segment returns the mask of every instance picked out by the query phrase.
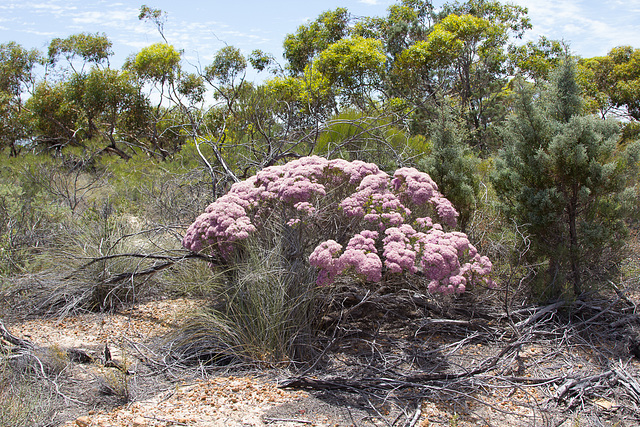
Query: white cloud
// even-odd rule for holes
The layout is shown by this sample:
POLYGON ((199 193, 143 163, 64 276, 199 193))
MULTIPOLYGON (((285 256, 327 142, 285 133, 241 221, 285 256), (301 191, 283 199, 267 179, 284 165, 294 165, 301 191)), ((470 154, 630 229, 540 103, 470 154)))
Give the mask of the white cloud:
POLYGON ((25 30, 25 33, 43 37, 53 38, 58 36, 58 34, 50 31, 45 31, 29 30, 25 30))
POLYGON ((513 0, 518 4, 528 8, 533 27, 533 31, 528 34, 527 40, 536 39, 541 35, 568 42, 571 49, 578 54, 585 57, 604 55, 613 47, 623 44, 630 44, 637 47, 640 36, 640 26, 636 23, 640 22, 640 0, 632 0, 628 1, 612 0, 599 3, 570 0, 560 2, 548 0, 513 0))
POLYGON ((24 5, 30 9, 35 10, 35 13, 47 13, 56 15, 61 16, 71 12, 77 10, 77 8, 73 6, 69 5, 60 5, 53 3, 32 3, 24 5))
POLYGON ((138 13, 136 9, 125 9, 123 10, 116 10, 90 11, 74 14, 71 18, 72 22, 77 24, 88 25, 95 24, 110 27, 119 26, 126 22, 132 22, 133 20, 137 20, 138 13))

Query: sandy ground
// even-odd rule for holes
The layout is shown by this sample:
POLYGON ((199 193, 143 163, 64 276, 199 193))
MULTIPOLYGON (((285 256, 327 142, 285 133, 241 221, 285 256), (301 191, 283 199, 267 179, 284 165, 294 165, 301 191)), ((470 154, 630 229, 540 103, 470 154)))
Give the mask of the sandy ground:
MULTIPOLYGON (((556 375, 580 378, 588 377, 604 360, 597 347, 579 344, 562 349, 554 348, 550 340, 524 343, 514 359, 501 361, 501 383, 488 376, 479 380, 483 383, 463 396, 439 391, 440 400, 420 399, 418 405, 400 407, 389 401, 357 403, 358 393, 307 392, 279 387, 281 378, 272 372, 193 372, 189 375, 177 375, 159 365, 150 366, 149 359, 161 357, 153 353, 151 342, 164 336, 181 321, 183 313, 203 303, 196 300, 175 299, 148 302, 119 313, 108 314, 90 313, 58 319, 36 319, 6 324, 10 332, 46 350, 49 365, 59 365, 57 377, 70 379, 60 389, 67 406, 60 408, 58 417, 64 427, 185 426, 424 426, 596 426, 634 426, 621 416, 625 403, 605 388, 589 398, 573 397, 581 400, 582 409, 564 415, 561 409, 551 414, 546 411, 563 382, 557 380, 547 383, 526 383, 527 379, 552 378, 556 375), (80 350, 94 359, 89 363, 71 362, 68 349, 80 350), (104 345, 109 347, 112 358, 123 370, 104 365, 104 345), (504 382, 507 377, 517 378, 517 382, 504 382)), ((498 350, 481 342, 451 347, 444 335, 428 333, 424 338, 428 345, 446 349, 445 359, 453 366, 476 365, 489 359, 498 350)), ((629 357, 620 370, 636 375, 640 370, 640 362, 629 357)), ((336 348, 336 360, 358 350, 345 341, 345 349, 336 348)))

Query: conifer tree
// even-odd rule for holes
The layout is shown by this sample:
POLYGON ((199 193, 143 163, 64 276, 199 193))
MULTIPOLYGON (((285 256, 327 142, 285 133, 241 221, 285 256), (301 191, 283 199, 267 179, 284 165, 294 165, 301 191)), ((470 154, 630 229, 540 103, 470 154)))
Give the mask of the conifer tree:
POLYGON ((496 169, 492 180, 506 214, 526 227, 532 238, 534 252, 548 267, 546 281, 549 296, 558 296, 568 288, 576 295, 586 290, 586 285, 593 285, 611 276, 620 257, 625 228, 623 220, 621 197, 637 167, 637 144, 623 148, 618 145, 620 126, 618 122, 583 114, 574 61, 566 58, 552 77, 550 85, 544 90, 538 91, 526 82, 519 80, 514 114, 507 120, 502 133, 503 147, 496 160, 496 169))
POLYGON ((450 107, 443 101, 438 113, 438 117, 429 124, 430 139, 432 143, 432 151, 424 161, 424 169, 438 184, 439 189, 453 204, 459 214, 458 223, 461 231, 466 232, 467 226, 474 211, 480 186, 476 171, 479 160, 467 144, 463 125, 454 120, 450 107))

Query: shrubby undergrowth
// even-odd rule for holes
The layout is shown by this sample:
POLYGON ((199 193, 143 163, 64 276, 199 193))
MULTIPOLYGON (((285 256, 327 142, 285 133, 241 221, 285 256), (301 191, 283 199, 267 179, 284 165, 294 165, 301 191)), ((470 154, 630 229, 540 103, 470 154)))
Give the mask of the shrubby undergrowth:
POLYGON ((161 167, 142 155, 127 163, 109 158, 94 158, 69 150, 59 157, 46 154, 24 155, 18 158, 0 157, 0 295, 3 305, 23 314, 62 316, 85 310, 100 311, 113 310, 132 303, 150 292, 158 292, 167 283, 179 292, 188 292, 182 283, 177 284, 172 271, 165 271, 165 278, 155 274, 153 267, 163 262, 156 257, 175 255, 171 251, 180 249, 180 237, 176 229, 184 218, 191 217, 205 205, 200 201, 210 196, 209 183, 202 180, 192 162, 176 160, 161 167))
POLYGON ((491 261, 477 252, 465 234, 444 229, 455 226, 458 214, 428 175, 413 168, 399 168, 392 177, 373 164, 359 161, 331 160, 313 156, 299 159, 283 165, 265 168, 254 176, 232 186, 228 193, 208 206, 187 231, 182 243, 188 250, 209 252, 221 264, 230 264, 242 249, 241 242, 252 235, 271 240, 273 229, 264 226, 270 221, 280 222, 289 247, 289 257, 304 260, 304 265, 318 269, 317 285, 330 285, 339 274, 353 275, 369 282, 378 282, 386 275, 409 273, 425 276, 430 292, 462 293, 470 283, 490 284, 491 261))

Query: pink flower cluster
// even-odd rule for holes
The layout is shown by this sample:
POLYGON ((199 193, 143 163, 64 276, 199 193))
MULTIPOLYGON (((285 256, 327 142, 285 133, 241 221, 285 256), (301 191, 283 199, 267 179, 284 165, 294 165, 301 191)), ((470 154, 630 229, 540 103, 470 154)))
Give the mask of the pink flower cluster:
POLYGON ((245 239, 260 227, 260 221, 276 209, 288 215, 284 218, 288 226, 296 226, 312 246, 318 242, 308 259, 310 265, 319 270, 318 285, 331 284, 338 274, 355 274, 371 282, 381 281, 384 270, 394 274, 406 272, 425 275, 430 280, 429 291, 449 293, 463 292, 471 281, 486 280, 492 265, 486 257, 479 256, 464 234, 444 231, 441 225, 432 221, 432 213, 448 226, 454 226, 458 215, 450 202, 439 193, 436 185, 428 175, 412 168, 398 169, 392 178, 373 164, 358 161, 350 162, 341 159, 329 160, 315 156, 301 158, 283 165, 266 168, 247 180, 233 185, 229 193, 212 203, 188 229, 183 241, 185 247, 195 252, 208 250, 227 259, 236 242, 245 239), (343 217, 342 224, 350 224, 343 232, 354 233, 346 245, 330 239, 313 227, 315 215, 343 217), (305 223, 310 227, 298 227, 305 223))
MULTIPOLYGON (((233 185, 228 193, 211 204, 207 208, 188 229, 183 239, 183 247, 198 253, 205 249, 220 253, 224 258, 228 257, 234 242, 245 239, 255 231, 260 215, 267 215, 271 208, 270 203, 281 203, 293 205, 297 211, 309 215, 313 214, 314 208, 310 201, 325 194, 325 187, 318 181, 327 165, 327 160, 319 157, 306 157, 282 166, 268 167, 246 180, 233 185)), ((287 224, 294 225, 299 222, 299 218, 291 218, 287 224)))
POLYGON ((345 213, 349 216, 362 218, 373 226, 381 230, 389 226, 396 226, 402 224, 406 218, 411 214, 411 210, 403 205, 397 195, 390 191, 389 186, 389 176, 385 173, 380 171, 374 175, 370 175, 363 178, 360 184, 352 195, 344 199, 340 205, 345 213))
MULTIPOLYGON (((206 249, 219 252, 226 259, 235 242, 246 238, 255 231, 261 216, 267 216, 275 204, 291 205, 302 216, 312 216, 316 209, 312 202, 326 196, 326 188, 332 188, 344 184, 352 186, 359 183, 366 177, 377 174, 383 174, 376 165, 359 161, 349 162, 341 159, 329 160, 315 155, 299 159, 280 166, 272 166, 264 169, 248 179, 233 185, 228 193, 211 204, 196 220, 189 228, 183 239, 183 247, 196 252, 206 249)), ((301 218, 295 217, 286 222, 291 226, 301 223, 301 218)))
POLYGON ((414 168, 401 168, 394 173, 394 177, 391 184, 395 190, 399 193, 402 200, 410 199, 416 205, 420 206, 429 203, 435 208, 441 220, 451 227, 455 227, 457 222, 458 213, 449 200, 445 198, 438 192, 437 185, 428 174, 419 171, 414 168))
POLYGON ((385 250, 383 254, 386 266, 391 272, 398 273, 404 270, 414 273, 420 272, 430 281, 429 288, 430 292, 453 293, 461 293, 465 291, 468 283, 481 280, 491 287, 492 283, 487 277, 491 270, 491 263, 488 258, 479 255, 464 233, 454 232, 444 232, 440 227, 434 226, 426 232, 419 232, 409 225, 405 224, 400 227, 387 229, 383 241, 385 250), (465 258, 469 262, 461 263, 465 258))
POLYGON ((342 264, 339 259, 339 255, 342 250, 342 246, 333 240, 328 240, 318 245, 309 257, 309 264, 318 268, 319 268, 319 275, 316 282, 321 286, 330 284, 334 281, 335 277, 343 271, 342 264))
POLYGON ((232 249, 233 242, 247 238, 250 234, 256 230, 254 225, 250 221, 243 206, 240 204, 228 199, 233 199, 230 197, 226 199, 221 198, 214 204, 209 205, 203 214, 201 214, 189 228, 183 239, 183 246, 188 249, 194 252, 199 252, 205 247, 217 246, 217 249, 225 259, 232 249))
POLYGON ((378 234, 376 231, 365 230, 360 233, 353 236, 342 254, 342 246, 336 242, 332 240, 322 243, 316 247, 309 257, 309 264, 320 269, 320 274, 317 281, 318 285, 327 285, 333 282, 336 276, 347 270, 351 270, 360 275, 367 281, 376 282, 380 281, 382 277, 382 263, 378 255, 375 245, 378 234))

